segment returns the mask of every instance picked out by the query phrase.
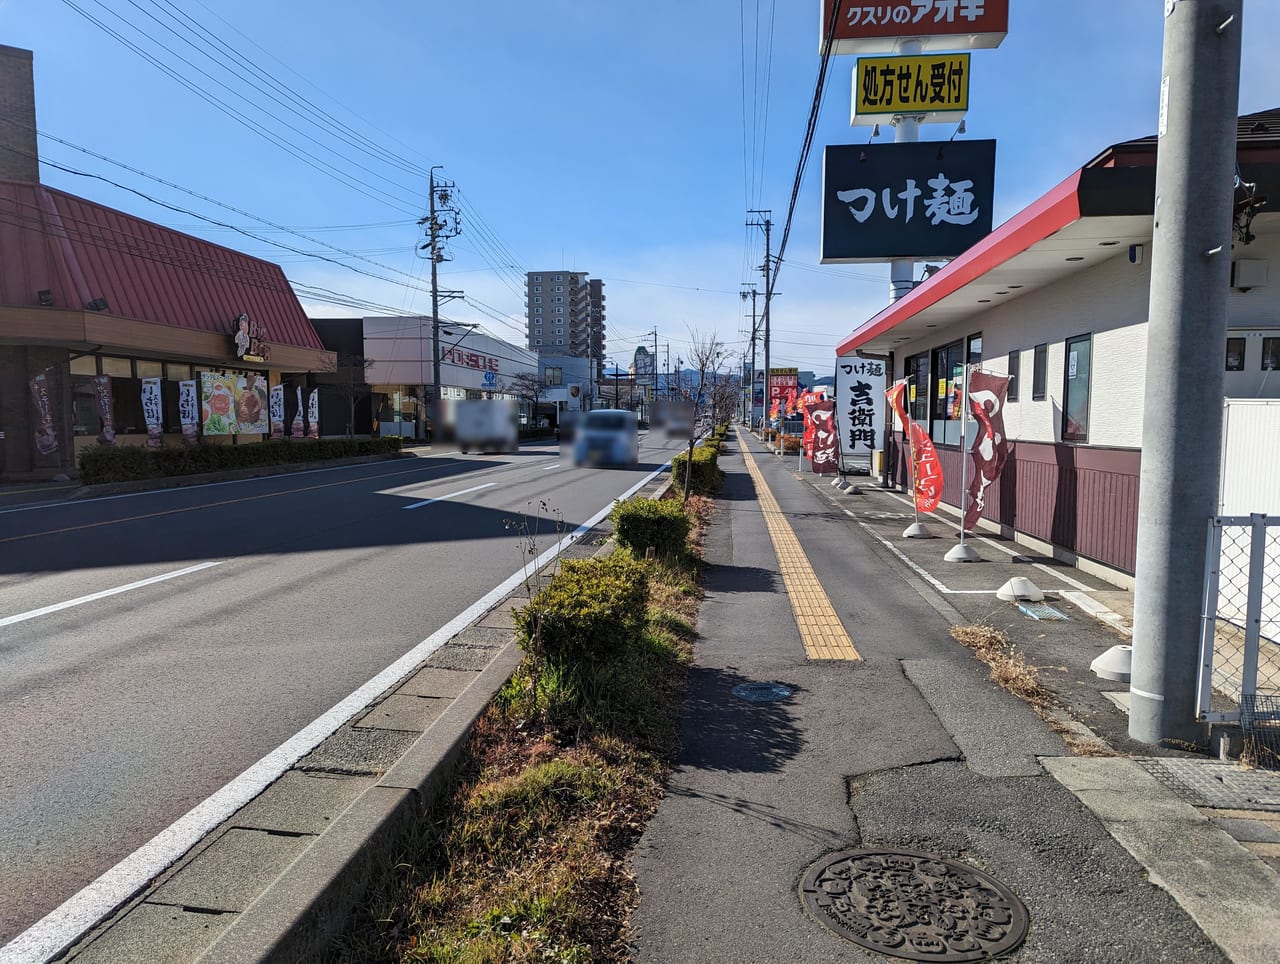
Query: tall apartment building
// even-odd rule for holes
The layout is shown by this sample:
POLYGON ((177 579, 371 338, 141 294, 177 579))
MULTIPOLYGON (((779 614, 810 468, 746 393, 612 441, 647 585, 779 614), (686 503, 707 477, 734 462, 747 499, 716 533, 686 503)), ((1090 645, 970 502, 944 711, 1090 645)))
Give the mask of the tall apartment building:
POLYGON ((598 378, 605 356, 605 299, 602 280, 588 278, 586 272, 560 271, 527 272, 526 281, 527 344, 530 349, 542 355, 565 355, 593 359, 594 375, 598 378))

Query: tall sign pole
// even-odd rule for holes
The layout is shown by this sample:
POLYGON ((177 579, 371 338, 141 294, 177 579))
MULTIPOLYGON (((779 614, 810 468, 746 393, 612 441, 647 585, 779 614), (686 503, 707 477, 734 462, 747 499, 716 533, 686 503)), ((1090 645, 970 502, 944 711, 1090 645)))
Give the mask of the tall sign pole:
POLYGON ((1129 733, 1136 740, 1152 744, 1170 740, 1199 742, 1205 734, 1196 720, 1196 686, 1206 524, 1217 508, 1224 385, 1222 371, 1230 272, 1243 0, 1165 0, 1154 225, 1141 460, 1129 733))
POLYGON ((765 385, 764 405, 767 411, 771 389, 770 359, 770 326, 771 302, 773 295, 773 274, 771 262, 771 211, 763 209, 752 209, 747 213, 763 215, 763 221, 749 221, 747 226, 760 226, 764 227, 766 247, 764 262, 761 267, 765 283, 763 318, 763 342, 765 385))

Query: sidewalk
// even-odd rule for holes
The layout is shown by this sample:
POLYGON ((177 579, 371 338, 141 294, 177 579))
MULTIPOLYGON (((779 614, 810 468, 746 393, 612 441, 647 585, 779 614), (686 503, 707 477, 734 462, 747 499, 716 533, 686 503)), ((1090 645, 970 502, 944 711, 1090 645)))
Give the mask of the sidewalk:
POLYGON ((1236 765, 1129 742, 1119 685, 1094 678, 1088 662, 1125 637, 1129 593, 996 538, 977 540, 983 563, 944 563, 955 529, 942 517, 929 524, 942 539, 906 540, 900 535, 913 516, 901 496, 867 486, 846 493, 774 456, 755 438, 741 431, 720 461, 727 477, 707 541, 706 595, 682 728, 683 750, 662 805, 644 833, 634 862, 642 899, 631 923, 636 961, 882 961, 889 957, 974 961, 1011 950, 1018 961, 1272 961, 1280 959, 1280 780, 1236 765), (949 636, 949 627, 975 621, 1000 628, 1026 655, 1078 724, 1064 728, 1073 743, 1097 733, 1117 752, 1111 757, 1078 756, 1030 707, 990 682, 986 667, 949 636), (767 500, 748 463, 752 463, 815 574, 809 592, 823 591, 850 637, 857 659, 806 658, 805 610, 792 608, 797 586, 761 508, 767 500), (1062 619, 1029 616, 993 594, 1011 576, 1032 577, 1062 619))

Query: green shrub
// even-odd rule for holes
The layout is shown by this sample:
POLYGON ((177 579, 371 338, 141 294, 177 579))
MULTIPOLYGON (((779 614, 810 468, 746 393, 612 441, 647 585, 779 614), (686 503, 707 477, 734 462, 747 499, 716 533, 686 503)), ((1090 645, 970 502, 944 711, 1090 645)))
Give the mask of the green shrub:
POLYGON ((678 501, 647 499, 642 498, 618 502, 613 509, 612 516, 617 542, 637 556, 643 556, 650 546, 660 558, 673 558, 685 552, 687 539, 692 522, 678 501))
MULTIPOLYGON (((718 458, 718 445, 714 443, 710 445, 701 444, 693 449, 692 471, 690 477, 690 491, 694 494, 711 494, 718 488, 721 480, 721 474, 717 464, 718 458)), ((683 491, 685 479, 685 466, 688 459, 687 449, 672 458, 672 477, 675 488, 679 491, 683 491)))
POLYGON ((564 666, 596 663, 606 660, 637 640, 645 624, 648 601, 648 573, 644 564, 620 553, 605 557, 566 561, 549 583, 532 597, 530 604, 514 611, 517 634, 524 649, 534 652, 536 623, 541 620, 541 651, 548 661, 564 666))
POLYGON ((79 462, 81 482, 86 485, 141 480, 264 466, 314 462, 351 457, 398 453, 401 448, 401 437, 391 436, 371 439, 273 440, 240 445, 201 445, 151 449, 140 446, 91 446, 80 453, 79 462))

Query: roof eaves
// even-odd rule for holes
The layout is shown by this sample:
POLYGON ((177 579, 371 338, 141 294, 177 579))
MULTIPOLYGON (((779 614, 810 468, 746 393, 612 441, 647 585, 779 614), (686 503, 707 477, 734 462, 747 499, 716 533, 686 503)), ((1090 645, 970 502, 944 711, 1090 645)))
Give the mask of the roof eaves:
POLYGON ((1081 172, 1077 170, 1048 192, 900 299, 891 304, 851 333, 836 349, 837 356, 846 355, 955 292, 967 284, 1078 219, 1080 215, 1078 192, 1081 172))

